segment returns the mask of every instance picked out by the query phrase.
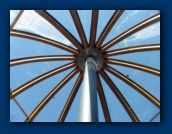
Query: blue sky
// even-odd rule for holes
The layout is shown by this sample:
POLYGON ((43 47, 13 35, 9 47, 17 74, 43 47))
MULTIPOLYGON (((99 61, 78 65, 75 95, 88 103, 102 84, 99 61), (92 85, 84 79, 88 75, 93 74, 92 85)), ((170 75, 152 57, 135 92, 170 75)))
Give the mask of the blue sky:
MULTIPOLYGON (((75 48, 73 44, 68 40, 57 30, 35 12, 30 10, 25 10, 18 22, 13 29, 34 33, 42 36, 47 37, 75 48)), ((45 55, 62 55, 66 54, 71 55, 71 53, 40 42, 34 41, 27 39, 15 37, 10 37, 10 59, 32 56, 45 55)), ((39 83, 17 96, 16 98, 20 104, 25 110, 28 115, 51 90, 73 69, 68 70, 63 72, 39 83)), ((72 61, 52 61, 50 62, 46 62, 32 63, 16 66, 10 68, 10 86, 12 90, 31 79, 57 67, 61 66, 72 61)), ((133 89, 122 81, 107 72, 110 77, 120 90, 131 106, 141 121, 148 121, 160 110, 133 89)), ((78 74, 56 94, 54 99, 51 100, 34 120, 34 121, 51 122, 56 122, 59 116, 77 78, 78 74)), ((156 10, 126 10, 114 26, 103 43, 104 44, 121 33, 143 20, 159 12, 156 10)), ((118 48, 151 43, 160 43, 160 22, 157 22, 125 39, 120 42, 108 50, 112 50, 118 48)), ((155 76, 138 70, 115 65, 109 65, 120 71, 125 75, 129 74, 129 77, 147 90, 160 100, 160 77, 155 76)), ((131 120, 126 112, 116 97, 105 82, 101 79, 109 109, 112 121, 117 122, 123 122, 125 121, 130 122, 131 120)), ((160 51, 154 51, 152 52, 144 52, 129 54, 114 56, 110 57, 110 58, 126 60, 143 64, 160 69, 160 51)), ((65 10, 49 10, 47 11, 69 30, 76 38, 80 42, 81 42, 69 11, 65 10)), ((91 10, 77 10, 88 41, 89 39, 91 20, 91 10)), ((78 113, 80 97, 82 85, 81 85, 67 117, 65 121, 72 122, 76 122, 78 119, 78 113)), ((100 10, 98 24, 96 40, 98 38, 109 19, 114 12, 114 10, 100 10)), ((12 100, 10 100, 10 122, 24 122, 25 117, 12 100)), ((99 99, 98 101, 99 117, 99 121, 104 122, 104 119, 99 99)), ((19 11, 10 10, 10 24, 11 24, 19 11)), ((156 120, 157 121, 161 120, 159 116, 156 120)))

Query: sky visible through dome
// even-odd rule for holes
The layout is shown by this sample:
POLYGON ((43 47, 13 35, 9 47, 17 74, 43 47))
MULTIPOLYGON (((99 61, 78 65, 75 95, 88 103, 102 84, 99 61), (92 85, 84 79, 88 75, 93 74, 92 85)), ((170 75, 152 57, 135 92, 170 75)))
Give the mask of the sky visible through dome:
MULTIPOLYGON (((32 10, 25 10, 13 29, 32 33, 46 37, 56 41, 61 42, 76 49, 74 45, 54 27, 34 11, 32 10)), ((53 55, 71 55, 73 54, 63 50, 43 43, 28 39, 12 36, 10 36, 10 59, 13 59, 32 56, 53 55)), ((74 69, 72 68, 51 77, 39 83, 25 91, 15 97, 27 114, 28 116, 32 111, 47 94, 67 75, 74 69)), ((109 76, 119 89, 135 112, 141 122, 147 122, 160 111, 157 107, 127 84, 113 75, 107 72, 109 76)), ((48 61, 46 62, 38 62, 26 64, 10 67, 10 85, 11 91, 26 82, 46 72, 71 62, 72 61, 48 61)), ((58 119, 76 80, 79 74, 79 73, 69 81, 49 102, 34 119, 34 122, 56 122, 58 119)), ((104 41, 103 45, 118 35, 142 21, 158 13, 158 10, 125 10, 117 22, 113 27, 104 41)), ((119 48, 147 44, 160 43, 160 21, 159 21, 141 30, 119 42, 107 51, 119 48)), ((160 101, 160 77, 138 70, 117 65, 108 65, 121 72, 140 85, 152 94, 160 101)), ((105 94, 112 122, 133 122, 115 95, 101 77, 100 77, 105 94)), ((160 50, 156 51, 148 51, 112 56, 108 58, 125 60, 138 63, 159 69, 160 69, 160 50)), ((71 16, 69 10, 46 10, 50 14, 62 24, 66 29, 72 33, 79 42, 81 42, 78 33, 71 16)), ((92 11, 90 10, 77 10, 88 42, 89 42, 92 11)), ((78 120, 79 105, 82 86, 82 83, 81 85, 68 114, 65 120, 67 122, 77 122, 78 120)), ((97 40, 115 10, 99 10, 99 15, 97 29, 96 40, 97 40)), ((10 122, 23 122, 26 118, 11 98, 10 103, 10 122)), ((100 101, 98 96, 99 122, 105 122, 100 101)), ((10 26, 19 12, 19 10, 10 10, 10 26)), ((160 122, 160 114, 154 121, 160 122)))

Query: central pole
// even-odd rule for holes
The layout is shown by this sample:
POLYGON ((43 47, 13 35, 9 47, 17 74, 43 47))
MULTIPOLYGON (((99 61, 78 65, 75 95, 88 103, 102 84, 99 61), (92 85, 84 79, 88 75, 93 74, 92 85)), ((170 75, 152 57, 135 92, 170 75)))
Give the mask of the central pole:
POLYGON ((83 84, 81 96, 80 108, 79 115, 79 122, 98 122, 98 112, 97 95, 96 77, 96 66, 94 58, 90 57, 88 57, 85 64, 85 69, 83 81, 83 84))

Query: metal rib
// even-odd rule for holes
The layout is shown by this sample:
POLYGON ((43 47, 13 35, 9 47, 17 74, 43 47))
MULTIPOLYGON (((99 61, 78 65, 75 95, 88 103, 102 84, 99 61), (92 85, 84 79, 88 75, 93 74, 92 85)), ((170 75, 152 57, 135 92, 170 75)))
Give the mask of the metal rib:
POLYGON ((128 103, 124 97, 116 86, 109 77, 104 70, 100 69, 102 70, 99 70, 100 75, 102 76, 105 81, 114 93, 125 109, 132 120, 134 122, 139 122, 139 119, 138 118, 128 103))
POLYGON ((27 89, 44 80, 47 78, 51 77, 52 76, 68 69, 76 66, 76 63, 72 62, 73 63, 66 64, 62 66, 52 70, 37 77, 27 82, 13 90, 11 94, 10 95, 10 99, 11 99, 27 89))
POLYGON ((134 46, 122 48, 109 51, 105 52, 103 56, 106 57, 118 55, 131 53, 140 52, 147 51, 151 51, 160 50, 160 45, 158 42, 157 44, 153 44, 141 45, 134 46))
POLYGON ((158 12, 158 14, 151 17, 145 20, 134 26, 122 33, 118 36, 111 40, 102 47, 100 51, 103 52, 107 50, 108 49, 122 40, 133 34, 142 29, 160 20, 160 15, 158 12))
POLYGON ((123 60, 111 59, 105 59, 104 62, 108 64, 113 64, 117 65, 124 66, 128 67, 133 68, 144 71, 145 72, 147 72, 155 75, 160 76, 160 70, 158 70, 158 69, 147 66, 140 64, 136 63, 123 60))
POLYGON ((96 48, 99 49, 99 47, 100 47, 107 36, 112 28, 120 17, 124 11, 125 10, 117 10, 112 16, 107 24, 101 34, 96 44, 96 48))
POLYGON ((98 95, 99 93, 100 100, 102 107, 104 115, 106 122, 111 122, 111 117, 110 116, 108 107, 104 93, 100 79, 98 73, 97 76, 97 81, 98 95))
POLYGON ((76 60, 76 56, 70 55, 50 55, 48 56, 37 56, 29 57, 14 59, 10 60, 10 66, 14 66, 23 64, 37 62, 50 61, 54 61, 69 60, 76 60))
POLYGON ((104 65, 103 68, 117 77, 122 80, 130 86, 132 87, 141 94, 145 97, 156 106, 159 108, 160 108, 160 101, 152 95, 142 87, 133 81, 122 74, 116 70, 110 67, 111 66, 104 65))
POLYGON ((29 116, 25 121, 26 122, 30 122, 34 120, 34 119, 38 114, 44 107, 53 97, 65 84, 79 72, 79 68, 75 68, 72 72, 71 70, 71 73, 66 76, 52 91, 41 101, 35 109, 31 112, 29 116))
POLYGON ((92 13, 92 20, 91 24, 90 37, 90 44, 89 42, 90 47, 93 47, 95 44, 96 35, 97 29, 98 18, 99 10, 93 10, 92 13))
POLYGON ((76 55, 76 54, 80 53, 75 49, 73 49, 73 48, 59 42, 55 41, 52 40, 38 35, 26 32, 19 31, 17 30, 12 30, 14 31, 10 31, 10 35, 13 36, 15 36, 29 39, 34 40, 45 43, 49 45, 51 45, 55 47, 60 48, 67 51, 72 53, 76 55))
POLYGON ((88 43, 86 38, 85 33, 82 26, 79 16, 76 10, 70 10, 70 12, 76 27, 81 40, 83 45, 84 45, 84 48, 87 48, 88 47, 88 43))
MULTIPOLYGON (((21 111, 26 117, 27 119, 28 116, 24 110, 15 98, 13 98, 14 101, 21 111)), ((10 88, 10 93, 11 95, 12 91, 10 88)))
POLYGON ((63 26, 54 18, 47 12, 42 10, 35 10, 36 14, 37 13, 50 23, 52 25, 66 37, 73 45, 76 45, 74 46, 80 50, 80 51, 84 48, 80 47, 82 46, 72 34, 63 26))
POLYGON ((152 122, 160 113, 160 110, 159 112, 148 122, 152 122))
POLYGON ((21 16, 23 14, 24 10, 20 10, 20 11, 13 22, 10 27, 10 31, 11 31, 21 16))
POLYGON ((75 84, 71 92, 65 105, 58 120, 58 122, 64 122, 65 119, 72 104, 75 97, 77 93, 83 78, 83 74, 84 74, 82 71, 78 77, 78 79, 77 79, 75 84))

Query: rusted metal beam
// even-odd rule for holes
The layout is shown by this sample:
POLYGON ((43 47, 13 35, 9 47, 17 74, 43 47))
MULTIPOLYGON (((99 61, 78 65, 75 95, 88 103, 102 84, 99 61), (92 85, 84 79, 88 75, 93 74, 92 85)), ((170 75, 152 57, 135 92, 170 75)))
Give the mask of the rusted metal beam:
POLYGON ((54 61, 69 60, 76 60, 76 56, 70 55, 49 55, 47 56, 37 56, 29 57, 14 59, 10 60, 10 66, 14 66, 23 64, 37 62, 50 61, 54 61))
POLYGON ((159 70, 155 68, 154 68, 144 65, 136 63, 123 60, 111 59, 105 59, 104 62, 108 64, 111 64, 123 66, 133 68, 146 72, 159 76, 160 76, 160 70, 159 70))
POLYGON ((34 120, 34 119, 44 107, 53 97, 66 83, 78 73, 80 69, 79 68, 75 68, 72 72, 71 70, 71 73, 66 76, 56 87, 52 89, 48 95, 39 103, 35 109, 31 112, 29 116, 25 121, 26 122, 30 122, 34 120))
POLYGON ((112 28, 118 20, 124 11, 125 10, 119 10, 115 11, 115 12, 112 16, 107 24, 101 34, 96 44, 96 48, 99 49, 105 39, 109 33, 112 28))
POLYGON ((76 27, 81 40, 83 45, 84 45, 84 48, 87 48, 88 47, 88 43, 86 38, 85 33, 83 28, 78 14, 76 10, 70 10, 71 15, 73 19, 74 23, 76 27))
POLYGON ((99 10, 93 10, 92 13, 92 20, 91 24, 90 37, 90 41, 89 45, 90 47, 94 47, 95 46, 95 42, 97 29, 98 18, 99 10))
POLYGON ((74 86, 68 98, 68 100, 67 100, 65 105, 58 120, 58 122, 64 122, 65 119, 71 106, 76 95, 81 84, 83 77, 84 72, 80 72, 80 75, 79 75, 77 80, 76 81, 74 86))
POLYGON ((128 47, 116 49, 114 50, 108 51, 102 54, 104 55, 102 56, 106 57, 118 55, 132 53, 140 52, 147 51, 151 51, 160 50, 160 44, 158 43, 154 44, 152 44, 140 45, 128 47))
POLYGON ((111 119, 108 107, 104 93, 100 79, 98 73, 97 74, 97 84, 98 92, 100 100, 104 115, 106 122, 111 122, 111 119))
POLYGON ((109 77, 104 70, 100 69, 102 70, 99 70, 100 75, 102 76, 105 81, 114 93, 125 109, 128 114, 134 123, 135 122, 139 122, 139 119, 138 118, 128 103, 124 97, 116 86, 109 77))
POLYGON ((36 14, 37 13, 50 23, 52 25, 66 37, 73 45, 81 51, 83 49, 82 44, 80 44, 74 36, 61 24, 47 12, 42 10, 35 10, 36 14))
POLYGON ((10 99, 11 99, 13 98, 27 89, 44 80, 47 78, 51 77, 52 76, 68 69, 76 66, 76 63, 72 62, 73 63, 66 64, 64 65, 54 69, 41 75, 36 77, 37 78, 32 79, 29 81, 23 84, 12 91, 10 95, 10 99))
POLYGON ((23 14, 24 10, 20 10, 20 11, 14 20, 10 27, 10 31, 14 30, 13 29, 13 28, 21 16, 23 14))
POLYGON ((14 31, 10 31, 10 35, 13 36, 25 38, 37 41, 44 43, 47 43, 45 44, 53 46, 59 48, 60 48, 67 51, 72 53, 76 55, 79 53, 77 50, 64 44, 50 39, 34 34, 26 32, 19 31, 17 30, 12 30, 14 31))
POLYGON ((159 13, 141 22, 127 30, 122 33, 108 42, 103 46, 101 47, 100 51, 103 52, 105 51, 119 42, 131 35, 144 28, 160 20, 160 15, 159 13))
POLYGON ((107 65, 104 65, 103 68, 120 79, 122 80, 130 86, 132 87, 141 94, 145 97, 157 107, 160 108, 160 101, 152 95, 142 87, 133 81, 122 74, 116 70, 107 65))

